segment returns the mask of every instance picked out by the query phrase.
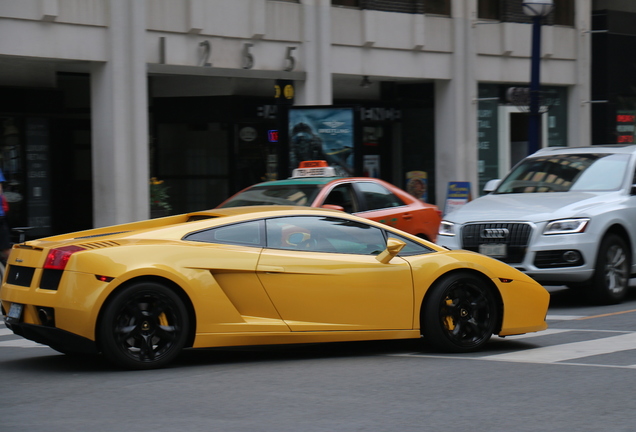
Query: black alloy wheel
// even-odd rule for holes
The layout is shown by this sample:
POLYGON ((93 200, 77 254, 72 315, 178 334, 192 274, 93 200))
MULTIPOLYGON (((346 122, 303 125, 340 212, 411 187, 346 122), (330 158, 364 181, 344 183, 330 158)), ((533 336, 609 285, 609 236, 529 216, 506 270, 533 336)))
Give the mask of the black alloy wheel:
POLYGON ((626 242, 623 238, 615 234, 609 234, 602 241, 598 253, 596 262, 594 275, 587 286, 590 298, 594 303, 601 304, 615 304, 623 301, 628 291, 631 268, 631 254, 626 242))
POLYGON ((477 276, 468 272, 456 272, 442 277, 430 288, 432 291, 422 310, 421 321, 421 331, 425 341, 437 348, 447 352, 467 352, 476 350, 484 345, 490 338, 494 331, 498 321, 498 309, 492 289, 487 283, 477 276))
POLYGON ((140 282, 127 287, 117 294, 113 300, 106 306, 99 328, 99 340, 103 354, 114 363, 127 369, 150 369, 162 367, 174 360, 184 347, 189 329, 189 325, 186 308, 177 294, 165 286, 154 282, 140 282))

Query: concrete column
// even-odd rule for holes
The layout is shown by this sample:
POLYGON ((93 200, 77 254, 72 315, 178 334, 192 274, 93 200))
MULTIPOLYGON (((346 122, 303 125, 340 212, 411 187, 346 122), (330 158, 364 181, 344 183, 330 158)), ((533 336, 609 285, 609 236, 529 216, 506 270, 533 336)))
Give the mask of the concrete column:
POLYGON ((331 0, 303 0, 304 22, 303 49, 303 60, 307 75, 306 82, 297 83, 295 105, 331 105, 333 98, 331 68, 331 0))
POLYGON ((144 43, 145 31, 145 0, 109 0, 109 25, 105 42, 109 56, 107 63, 92 64, 91 75, 92 142, 93 193, 93 224, 97 227, 149 218, 149 177, 147 81, 144 43))
POLYGON ((436 188, 437 204, 442 210, 445 203, 448 181, 470 181, 473 198, 478 196, 474 188, 478 187, 477 163, 478 159, 477 132, 477 84, 474 73, 475 50, 472 33, 472 18, 476 10, 476 0, 452 0, 454 35, 452 79, 435 81, 435 110, 436 188))
POLYGON ((581 0, 576 3, 575 14, 575 26, 580 32, 577 41, 576 65, 577 85, 571 87, 568 96, 568 146, 587 146, 592 144, 591 135, 591 49, 592 33, 588 33, 592 26, 591 17, 591 0, 581 0))

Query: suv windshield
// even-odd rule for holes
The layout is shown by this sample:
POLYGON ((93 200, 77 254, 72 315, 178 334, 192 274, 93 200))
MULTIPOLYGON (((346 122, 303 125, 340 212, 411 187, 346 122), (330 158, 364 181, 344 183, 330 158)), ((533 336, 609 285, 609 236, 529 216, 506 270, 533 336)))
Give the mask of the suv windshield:
POLYGON ((224 208, 243 206, 266 205, 282 205, 311 206, 322 185, 314 184, 300 184, 298 185, 266 185, 253 187, 237 195, 232 199, 220 207, 224 208))
POLYGON ((618 190, 622 185, 629 159, 629 154, 600 154, 569 154, 542 156, 533 158, 528 158, 515 167, 496 189, 495 194, 526 193, 584 191, 599 191, 618 190))

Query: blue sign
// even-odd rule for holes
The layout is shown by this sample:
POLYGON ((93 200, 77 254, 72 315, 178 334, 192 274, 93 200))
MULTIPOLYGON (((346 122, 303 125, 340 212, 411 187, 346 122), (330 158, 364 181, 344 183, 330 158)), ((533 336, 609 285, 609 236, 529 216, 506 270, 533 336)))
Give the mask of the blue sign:
POLYGON ((446 201, 445 205, 444 214, 448 214, 464 205, 472 199, 471 192, 471 187, 470 182, 449 182, 448 187, 446 201))

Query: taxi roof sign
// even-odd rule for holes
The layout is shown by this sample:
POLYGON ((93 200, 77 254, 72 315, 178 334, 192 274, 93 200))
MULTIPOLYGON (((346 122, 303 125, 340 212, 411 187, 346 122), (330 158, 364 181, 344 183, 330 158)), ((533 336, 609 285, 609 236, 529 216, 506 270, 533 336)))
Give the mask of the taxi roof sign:
POLYGON ((306 161, 300 162, 299 167, 293 170, 292 174, 292 178, 320 177, 336 177, 337 175, 335 168, 328 166, 327 162, 323 160, 316 160, 312 161, 306 161))
POLYGON ((328 165, 327 161, 323 160, 313 160, 309 161, 301 161, 299 165, 299 168, 303 168, 322 167, 328 167, 328 165))

